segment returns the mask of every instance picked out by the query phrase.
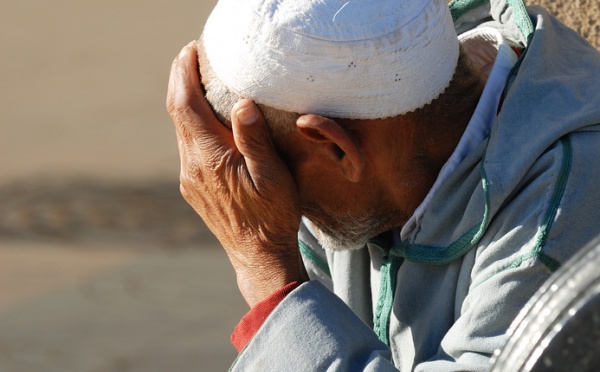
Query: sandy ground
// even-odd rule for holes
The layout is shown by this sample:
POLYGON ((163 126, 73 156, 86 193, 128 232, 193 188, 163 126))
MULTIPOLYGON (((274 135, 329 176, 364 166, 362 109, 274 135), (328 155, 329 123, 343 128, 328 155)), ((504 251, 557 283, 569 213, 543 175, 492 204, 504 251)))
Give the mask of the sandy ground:
POLYGON ((588 40, 591 44, 600 50, 600 1, 596 0, 565 0, 561 1, 553 0, 526 0, 526 4, 538 4, 543 6, 569 26, 577 31, 588 40))
POLYGON ((149 249, 132 249, 132 245, 116 244, 88 244, 84 247, 79 245, 42 243, 21 243, 0 247, 0 371, 36 372, 93 371, 225 371, 235 358, 235 351, 229 344, 229 333, 247 308, 236 293, 232 270, 223 264, 226 260, 218 246, 206 246, 201 249, 179 249, 172 251, 149 249))
MULTIPOLYGON (((98 2, 11 0, 4 2, 0 14, 0 44, 3 58, 0 64, 0 222, 0 371, 225 371, 236 356, 228 341, 230 331, 247 309, 236 288, 233 273, 218 244, 189 207, 182 200, 178 192, 178 158, 172 124, 163 106, 170 63, 183 45, 198 36, 205 19, 216 0, 126 1, 107 0, 98 2)), ((596 0, 540 1, 600 47, 600 2, 596 0)))

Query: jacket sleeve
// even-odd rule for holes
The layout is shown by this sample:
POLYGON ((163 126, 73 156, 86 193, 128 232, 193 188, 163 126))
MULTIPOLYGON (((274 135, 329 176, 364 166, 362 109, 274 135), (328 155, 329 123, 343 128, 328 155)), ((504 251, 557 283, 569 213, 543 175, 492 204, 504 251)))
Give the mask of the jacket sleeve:
POLYGON ((271 313, 261 328, 231 366, 233 371, 396 371, 391 361, 390 349, 378 339, 373 331, 352 312, 338 297, 327 289, 319 281, 312 281, 303 284, 287 296, 271 313))

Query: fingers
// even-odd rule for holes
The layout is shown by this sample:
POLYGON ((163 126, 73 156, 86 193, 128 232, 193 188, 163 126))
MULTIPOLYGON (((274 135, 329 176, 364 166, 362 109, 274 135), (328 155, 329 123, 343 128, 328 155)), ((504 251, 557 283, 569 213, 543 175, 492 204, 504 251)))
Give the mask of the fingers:
POLYGON ((192 41, 182 49, 178 57, 176 80, 175 103, 181 107, 192 107, 199 114, 206 114, 210 109, 204 98, 203 92, 201 88, 198 62, 197 55, 197 45, 195 41, 192 41))
POLYGON ((244 99, 235 104, 232 111, 232 122, 235 144, 238 150, 244 157, 246 162, 246 166, 253 181, 255 188, 259 191, 267 186, 265 181, 273 181, 278 175, 288 171, 275 149, 270 138, 267 126, 263 116, 257 106, 250 100, 244 99))
POLYGON ((174 121, 176 127, 187 122, 198 120, 193 116, 199 116, 202 112, 203 94, 200 85, 200 78, 198 72, 197 55, 195 42, 191 42, 183 48, 175 59, 172 65, 170 76, 167 100, 167 108, 174 121))
POLYGON ((181 84, 179 83, 181 71, 180 61, 181 57, 186 55, 187 52, 188 54, 193 46, 191 42, 182 49, 178 55, 173 61, 171 65, 168 87, 167 96, 167 100, 166 104, 168 112, 173 116, 175 112, 175 100, 177 96, 177 88, 180 88, 181 84))
POLYGON ((227 138, 229 131, 219 122, 205 98, 201 85, 198 65, 197 42, 192 41, 182 49, 180 53, 173 62, 170 75, 167 98, 167 109, 173 120, 179 136, 193 140, 215 136, 219 139, 227 138))

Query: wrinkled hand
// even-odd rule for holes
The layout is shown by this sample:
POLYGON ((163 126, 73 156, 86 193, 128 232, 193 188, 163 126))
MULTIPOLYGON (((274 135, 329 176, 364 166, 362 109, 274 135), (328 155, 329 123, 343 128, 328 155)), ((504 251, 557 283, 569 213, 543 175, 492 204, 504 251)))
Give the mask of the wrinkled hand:
POLYGON ((258 108, 251 100, 240 100, 232 110, 232 131, 220 123, 205 100, 198 72, 196 43, 192 42, 183 49, 172 65, 167 96, 167 108, 176 128, 181 163, 180 186, 182 195, 201 217, 225 249, 235 270, 240 291, 250 306, 265 298, 276 290, 293 281, 304 280, 306 276, 297 245, 297 233, 300 221, 300 211, 296 187, 289 171, 274 149, 264 120, 258 108))

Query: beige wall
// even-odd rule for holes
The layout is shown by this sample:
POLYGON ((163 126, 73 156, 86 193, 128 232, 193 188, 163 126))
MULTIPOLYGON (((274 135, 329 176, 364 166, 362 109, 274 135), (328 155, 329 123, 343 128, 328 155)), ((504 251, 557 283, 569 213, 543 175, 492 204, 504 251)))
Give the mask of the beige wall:
POLYGON ((3 2, 0 17, 0 41, 2 58, 0 73, 0 183, 15 179, 28 179, 40 177, 95 177, 136 180, 177 176, 178 159, 172 127, 164 105, 169 68, 172 60, 184 44, 197 37, 215 0, 165 0, 151 1, 133 0, 67 1, 8 0, 3 2))

